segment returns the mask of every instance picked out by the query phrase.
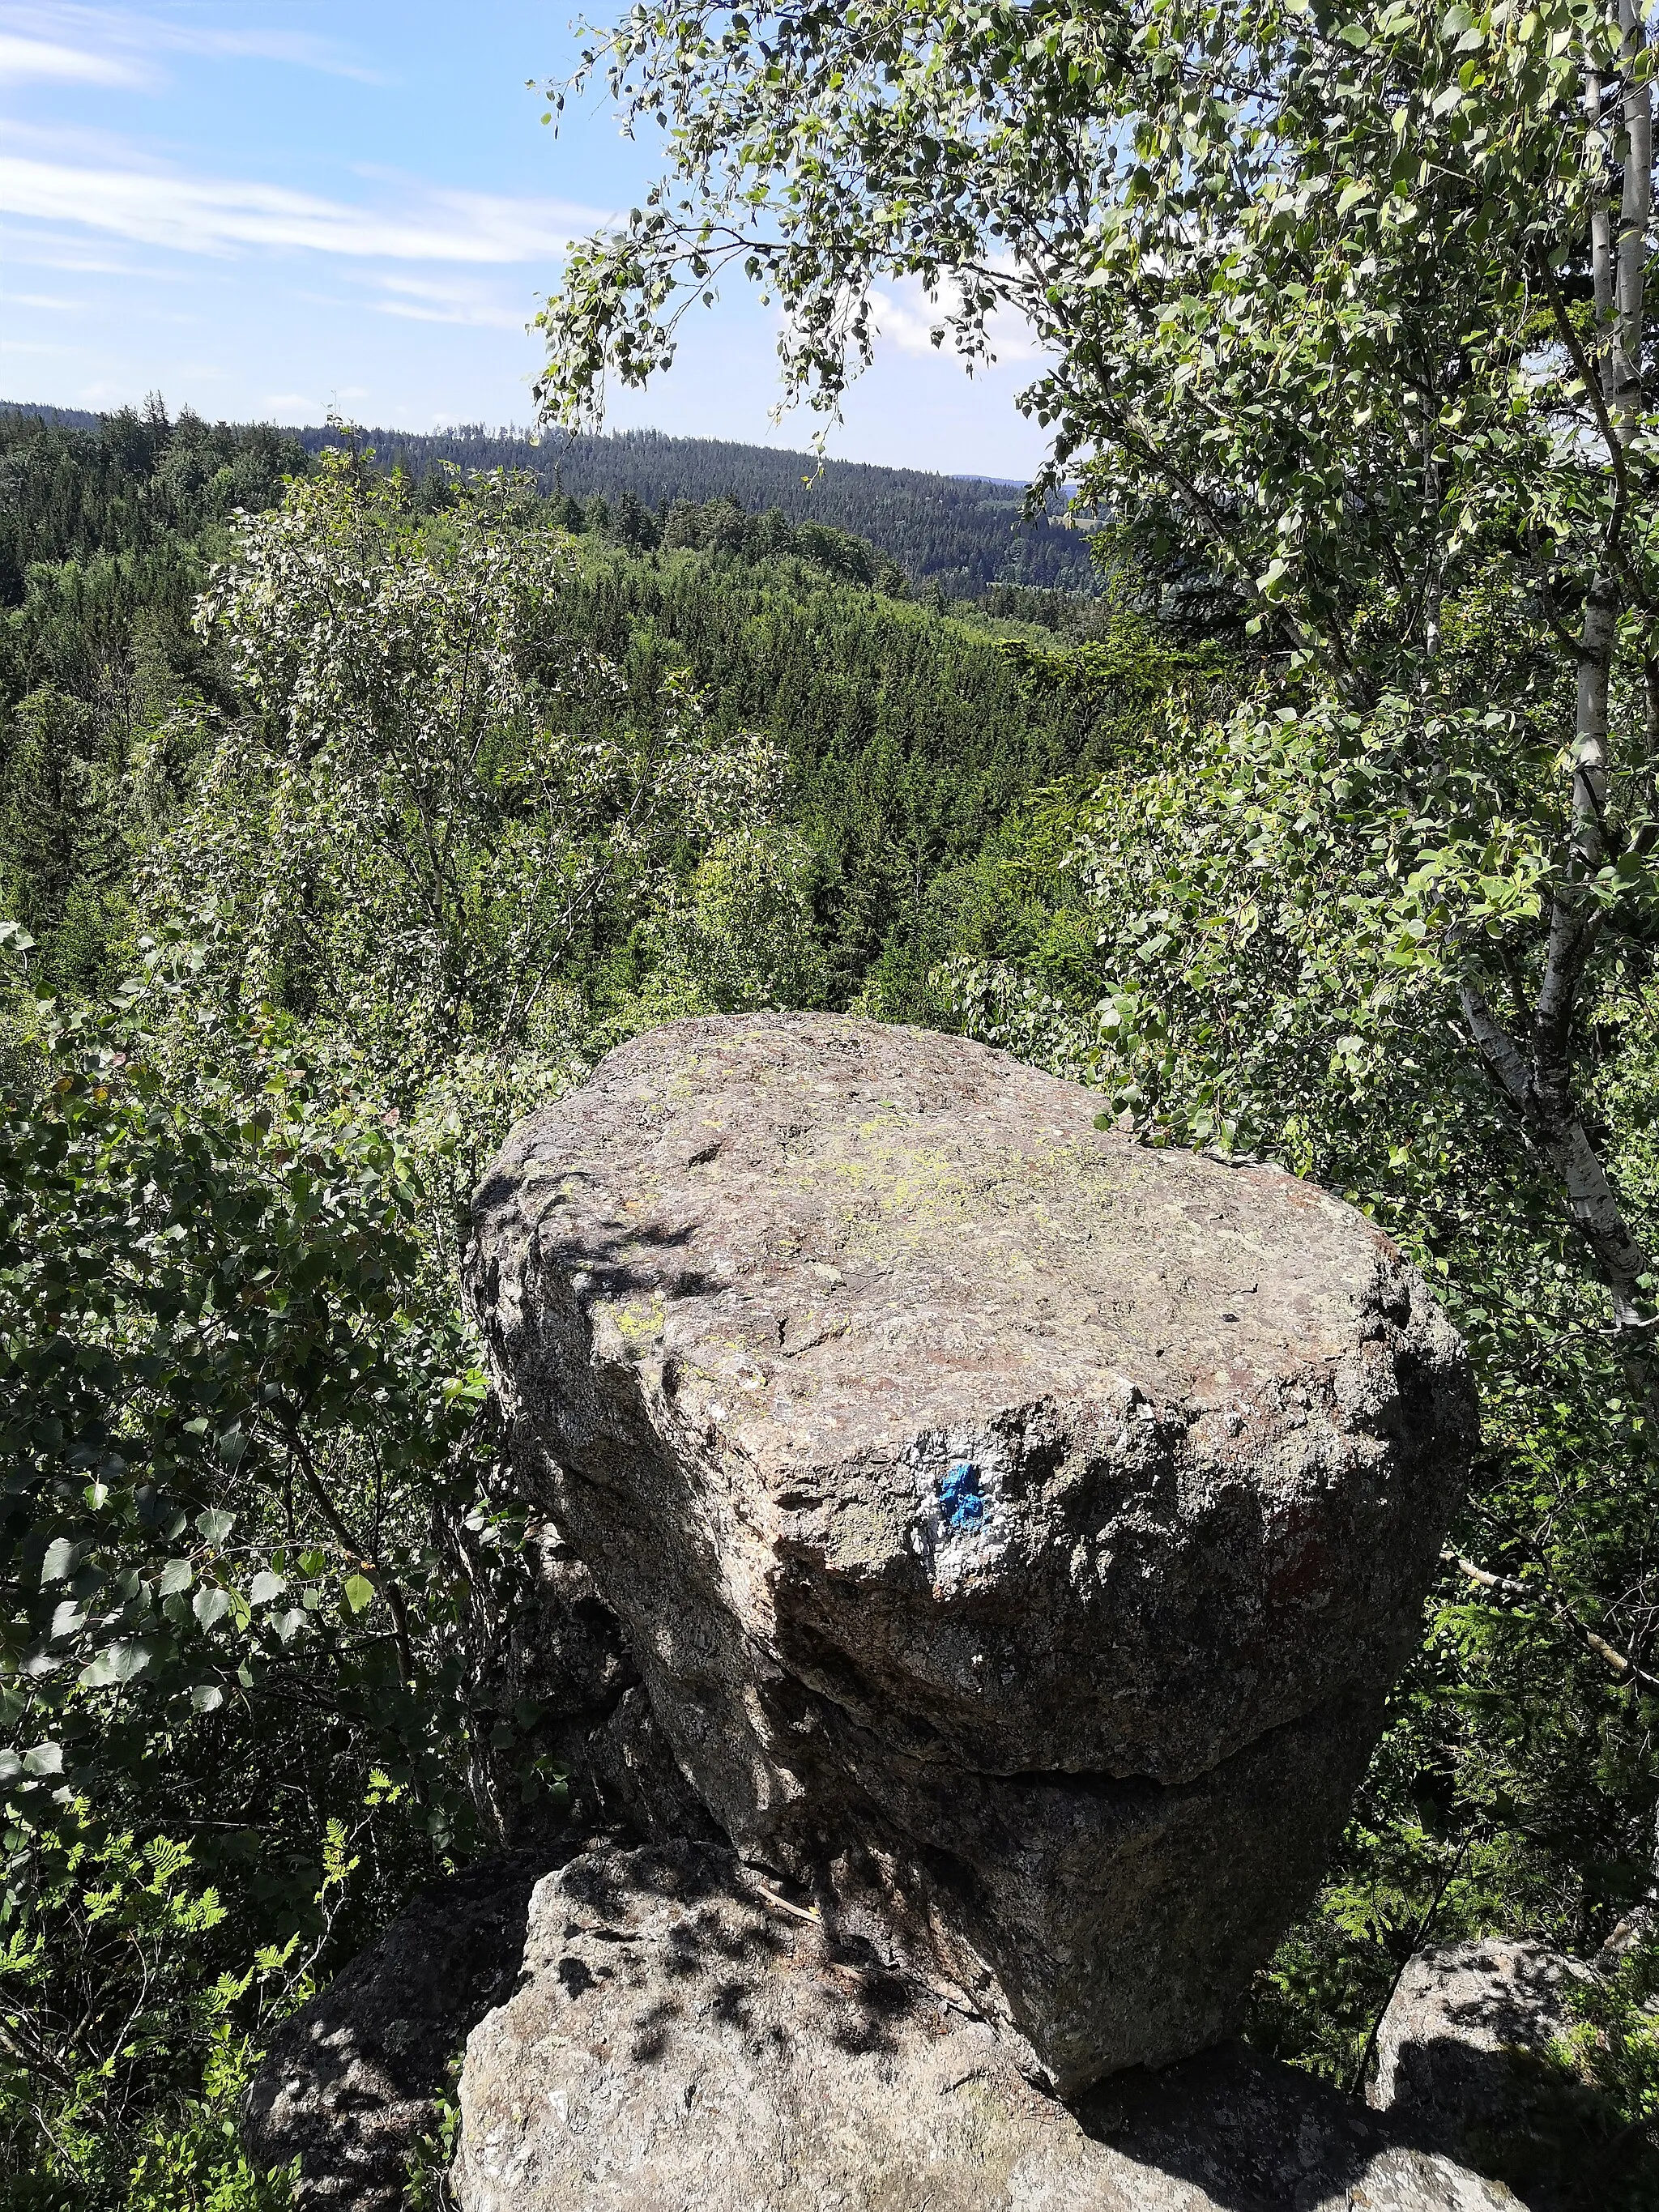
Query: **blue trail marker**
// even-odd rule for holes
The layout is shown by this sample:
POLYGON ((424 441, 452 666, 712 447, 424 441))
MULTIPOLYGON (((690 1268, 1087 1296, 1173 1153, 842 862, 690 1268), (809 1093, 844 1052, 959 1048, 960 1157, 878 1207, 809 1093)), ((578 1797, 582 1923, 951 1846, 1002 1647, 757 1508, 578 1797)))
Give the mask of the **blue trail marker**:
POLYGON ((948 1526, 956 1531, 975 1528, 983 1520, 984 1501, 980 1490, 979 1470, 967 1460, 951 1462, 939 1488, 940 1504, 948 1526))

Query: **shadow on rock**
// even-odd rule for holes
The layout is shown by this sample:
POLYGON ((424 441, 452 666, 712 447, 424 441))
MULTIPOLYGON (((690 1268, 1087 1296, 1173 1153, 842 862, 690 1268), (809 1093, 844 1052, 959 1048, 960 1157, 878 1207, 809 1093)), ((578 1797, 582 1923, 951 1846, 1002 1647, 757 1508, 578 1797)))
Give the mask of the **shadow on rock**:
POLYGON ((1659 2154, 1643 2128, 1624 2125, 1610 2101, 1567 2063, 1561 2047, 1607 1984, 1598 1966, 1566 1956, 1540 1942, 1486 1937, 1423 1952, 1407 1966, 1378 2030, 1376 2075, 1368 2094, 1370 2103, 1422 2142, 1504 2179, 1535 2212, 1605 2212, 1611 2205, 1659 2203, 1659 2154))
POLYGON ((1286 2206, 1400 2206, 1514 2202, 1501 2188, 1477 2194, 1482 2185, 1422 2143, 1411 2128, 1388 2121, 1305 2074, 1231 2043, 1153 2074, 1139 2069, 1118 2076, 1080 2100, 1074 2109, 1087 2134, 1137 2165, 1204 2192, 1199 2202, 1220 2212, 1282 2212, 1286 2206), (1437 2167, 1446 2176, 1444 2197, 1431 2193, 1437 2167))
POLYGON ((528 1906, 545 1856, 489 1859, 418 1894, 372 1947, 356 1958, 319 1996, 280 2028, 246 2096, 242 2136, 251 2160, 263 2171, 300 2160, 296 2205, 351 2207, 353 2212, 392 2212, 403 2203, 406 2159, 431 2121, 434 2100, 447 2084, 447 2069, 475 2022, 511 1994, 522 1964, 528 1906))
POLYGON ((833 2205, 842 2212, 1515 2212, 1510 2193, 1404 2138, 1394 2124, 1299 2075, 1231 2045, 1155 2074, 1133 2073, 1071 2108, 1023 2079, 987 2023, 909 1978, 855 1964, 820 1915, 787 1897, 774 1876, 726 1851, 691 1845, 629 1851, 600 1844, 538 1885, 532 1904, 523 1975, 513 1996, 473 2031, 461 2080, 462 2131, 452 2186, 463 2212, 787 2212, 833 2205))

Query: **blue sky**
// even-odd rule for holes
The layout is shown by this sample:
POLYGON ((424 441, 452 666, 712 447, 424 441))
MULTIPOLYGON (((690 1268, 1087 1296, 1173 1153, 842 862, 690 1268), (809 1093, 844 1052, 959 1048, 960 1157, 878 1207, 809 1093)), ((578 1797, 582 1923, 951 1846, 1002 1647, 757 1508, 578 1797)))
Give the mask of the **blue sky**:
MULTIPOLYGON (((563 73, 573 47, 562 9, 510 1, 211 0, 125 9, 0 0, 0 397, 100 409, 154 391, 210 416, 319 421, 331 405, 356 420, 421 429, 454 421, 526 422, 538 349, 524 325, 556 279, 562 242, 636 199, 651 170, 651 149, 623 142, 602 104, 571 117, 556 138, 526 80, 563 73)), ((922 301, 889 291, 878 363, 852 395, 830 450, 848 458, 1019 477, 1036 466, 1042 438, 1012 404, 1035 365, 1020 346, 974 380, 927 345, 922 301)), ((609 422, 799 447, 814 426, 803 413, 771 424, 776 373, 769 313, 734 286, 716 309, 691 319, 676 368, 644 394, 617 394, 609 422)))

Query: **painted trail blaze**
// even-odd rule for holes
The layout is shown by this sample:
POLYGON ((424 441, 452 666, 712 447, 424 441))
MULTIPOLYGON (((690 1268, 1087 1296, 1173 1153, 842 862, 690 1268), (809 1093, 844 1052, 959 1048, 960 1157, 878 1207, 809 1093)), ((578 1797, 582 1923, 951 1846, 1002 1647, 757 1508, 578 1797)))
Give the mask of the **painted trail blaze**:
POLYGON ((980 1490, 979 1470, 969 1461, 956 1461, 950 1465, 940 1487, 940 1504, 948 1526, 953 1529, 963 1530, 977 1527, 983 1519, 984 1501, 980 1490))

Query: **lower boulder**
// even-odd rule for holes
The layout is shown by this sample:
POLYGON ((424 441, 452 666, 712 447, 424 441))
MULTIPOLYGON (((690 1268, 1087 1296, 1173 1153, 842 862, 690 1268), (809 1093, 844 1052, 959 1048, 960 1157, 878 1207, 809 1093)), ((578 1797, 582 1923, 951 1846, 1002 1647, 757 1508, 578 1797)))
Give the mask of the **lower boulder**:
MULTIPOLYGON (((1367 2093, 1370 2104, 1422 2142, 1503 2175, 1535 2212, 1560 2212, 1609 2201, 1615 2179, 1629 2180, 1633 2162, 1647 2153, 1641 2131, 1625 2128, 1607 2102, 1571 2065, 1559 2047, 1576 2025, 1573 1996, 1595 1986, 1596 1969, 1535 1942, 1484 1938, 1421 1952, 1405 1968, 1378 2030, 1376 2072, 1367 2093)), ((1659 2185, 1659 2160, 1650 2177, 1659 2185)))
POLYGON ((464 2212, 1514 2212, 1510 2191, 1403 2141, 1361 2108, 1231 2046, 1154 2075, 1123 2075, 1074 2108, 1033 2089, 984 2023, 849 1943, 833 1941, 815 1911, 731 1852, 697 1844, 628 1850, 599 1845, 542 1881, 532 1899, 519 1989, 472 2032, 460 2082, 462 2131, 452 2186, 464 2212))
POLYGON ((408 2159, 429 2126, 452 2061, 471 2026, 514 1987, 523 1955, 527 1906, 545 1856, 489 1859, 418 1894, 377 1941, 349 1963, 319 1996, 278 2028, 243 2101, 240 2136, 250 2160, 261 2172, 298 2164, 293 2203, 303 2212, 338 2206, 344 2212, 396 2212, 404 2203, 408 2159))

